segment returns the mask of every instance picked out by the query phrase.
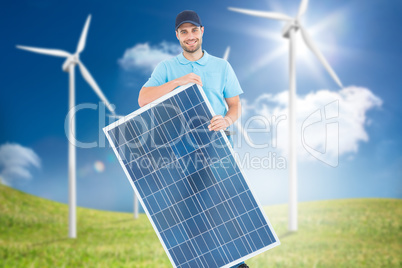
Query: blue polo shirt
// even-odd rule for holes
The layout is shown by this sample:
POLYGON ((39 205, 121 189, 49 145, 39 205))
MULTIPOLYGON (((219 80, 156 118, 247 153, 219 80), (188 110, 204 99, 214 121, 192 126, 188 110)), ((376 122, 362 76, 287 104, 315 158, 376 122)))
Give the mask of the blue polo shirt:
POLYGON ((185 58, 182 53, 177 56, 159 63, 148 80, 144 85, 144 87, 148 87, 159 86, 170 81, 188 74, 190 73, 194 73, 201 77, 204 91, 215 113, 215 114, 225 116, 227 111, 224 99, 236 96, 243 93, 237 78, 230 64, 226 60, 210 55, 204 50, 204 54, 203 57, 196 61, 191 61, 185 58))

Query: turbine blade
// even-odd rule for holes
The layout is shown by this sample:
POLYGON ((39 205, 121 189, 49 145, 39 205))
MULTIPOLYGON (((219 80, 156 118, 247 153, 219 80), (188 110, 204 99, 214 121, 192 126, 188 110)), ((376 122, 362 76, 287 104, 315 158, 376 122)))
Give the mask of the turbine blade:
POLYGON ((230 50, 230 46, 228 46, 223 57, 223 59, 227 61, 229 56, 230 50))
POLYGON ((56 49, 49 49, 39 48, 24 46, 17 45, 16 47, 19 49, 25 50, 37 53, 42 54, 50 55, 60 57, 67 57, 71 56, 71 54, 65 51, 56 49))
POLYGON ((298 13, 297 18, 299 18, 306 12, 308 5, 309 0, 302 0, 300 5, 298 13))
POLYGON ((85 25, 81 34, 81 36, 78 44, 76 53, 81 53, 85 47, 87 35, 90 22, 91 18, 91 15, 89 15, 86 21, 85 25))
POLYGON ((317 48, 312 41, 312 40, 305 29, 300 25, 300 28, 302 36, 307 46, 317 57, 324 66, 331 76, 340 87, 343 88, 343 86, 340 80, 336 74, 327 61, 322 54, 317 48))
POLYGON ((84 65, 79 61, 78 64, 81 72, 84 78, 93 89, 98 96, 105 104, 109 111, 114 115, 115 115, 114 109, 102 92, 96 82, 91 75, 84 65))
POLYGON ((107 116, 111 118, 118 119, 124 118, 125 117, 121 115, 111 114, 113 115, 108 114, 107 116))
POLYGON ((280 20, 289 21, 293 20, 293 18, 281 13, 268 12, 252 10, 244 9, 229 7, 228 9, 232 11, 233 11, 249 15, 254 16, 272 19, 280 20))

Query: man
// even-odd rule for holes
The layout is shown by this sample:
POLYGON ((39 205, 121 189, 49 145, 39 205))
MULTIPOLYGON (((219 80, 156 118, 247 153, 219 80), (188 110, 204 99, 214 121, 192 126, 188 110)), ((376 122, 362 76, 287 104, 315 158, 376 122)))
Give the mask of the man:
POLYGON ((243 93, 235 74, 232 68, 228 62, 210 55, 204 50, 202 50, 202 37, 204 32, 204 28, 198 15, 193 11, 183 11, 176 17, 176 36, 180 43, 183 49, 183 53, 169 60, 164 61, 158 64, 150 78, 144 85, 139 94, 138 102, 141 107, 153 101, 180 86, 190 83, 195 83, 202 86, 216 114, 212 120, 209 129, 213 131, 217 131, 225 129, 235 122, 240 115, 240 101, 239 94, 243 93), (226 112, 225 101, 229 107, 226 112))
MULTIPOLYGON (((227 61, 210 55, 204 50, 202 50, 202 38, 205 31, 197 12, 187 10, 177 14, 175 26, 176 36, 183 50, 181 54, 171 59, 162 62, 158 64, 148 81, 144 85, 139 94, 138 102, 141 107, 151 102, 168 93, 178 87, 190 83, 195 83, 203 87, 205 93, 216 115, 212 118, 208 127, 212 131, 217 131, 224 130, 236 121, 240 115, 240 100, 239 95, 243 93, 233 69, 227 61), (229 108, 226 110, 225 102, 229 108)), ((249 267, 243 263, 233 267, 249 267)))

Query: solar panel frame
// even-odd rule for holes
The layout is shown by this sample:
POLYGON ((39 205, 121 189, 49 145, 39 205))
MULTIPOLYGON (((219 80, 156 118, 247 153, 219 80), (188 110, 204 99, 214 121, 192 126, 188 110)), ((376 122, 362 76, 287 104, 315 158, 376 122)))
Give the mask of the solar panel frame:
MULTIPOLYGON (((228 139, 223 130, 214 133, 219 136, 215 141, 219 140, 223 142, 223 146, 229 150, 229 154, 226 156, 232 155, 233 158, 228 157, 228 159, 232 159, 238 170, 236 174, 229 176, 234 178, 237 174, 241 174, 251 195, 252 199, 248 196, 244 192, 238 195, 246 195, 243 199, 238 196, 225 196, 228 195, 228 188, 224 188, 224 189, 227 194, 225 194, 220 187, 206 187, 204 193, 209 193, 204 195, 205 199, 202 199, 202 205, 199 200, 195 200, 199 202, 197 209, 201 211, 207 207, 206 202, 211 202, 212 205, 218 202, 218 205, 212 207, 208 212, 208 217, 201 213, 191 215, 192 211, 188 211, 191 217, 187 218, 182 215, 184 210, 180 210, 180 216, 177 212, 173 211, 173 205, 169 207, 166 203, 171 199, 177 201, 173 195, 168 197, 165 192, 158 192, 157 201, 152 193, 153 192, 149 185, 154 186, 163 182, 158 181, 155 177, 160 176, 169 179, 169 176, 163 176, 164 169, 163 169, 164 162, 160 163, 149 163, 152 167, 162 168, 157 170, 158 171, 157 175, 150 173, 145 175, 141 173, 148 171, 132 169, 130 168, 131 172, 127 169, 126 164, 128 164, 126 160, 126 153, 120 148, 119 139, 123 138, 121 136, 129 135, 133 136, 132 134, 136 135, 140 133, 142 134, 138 126, 135 121, 137 115, 141 115, 141 121, 143 116, 147 120, 153 119, 146 113, 152 109, 159 109, 157 105, 169 99, 170 103, 175 100, 172 97, 187 89, 196 87, 198 90, 204 101, 209 113, 213 116, 215 115, 213 109, 208 100, 204 91, 199 85, 193 84, 187 84, 189 85, 182 86, 165 95, 149 104, 135 111, 113 123, 103 128, 103 130, 118 160, 122 167, 125 174, 135 193, 139 198, 139 200, 153 227, 169 259, 174 267, 193 267, 193 264, 201 268, 204 264, 199 261, 196 257, 189 260, 186 259, 181 250, 181 246, 185 247, 190 251, 192 255, 196 256, 198 252, 204 253, 204 261, 208 258, 212 258, 217 266, 220 267, 228 268, 272 248, 279 245, 280 242, 269 220, 263 211, 262 207, 258 200, 254 198, 253 192, 247 181, 245 174, 239 167, 238 161, 234 155, 233 149, 228 139), (225 222, 221 216, 230 217, 219 213, 225 211, 229 214, 229 210, 226 206, 224 210, 217 210, 217 207, 227 203, 219 203, 220 196, 224 196, 232 199, 233 204, 237 203, 236 210, 241 209, 247 212, 247 208, 242 200, 246 201, 247 199, 251 204, 253 209, 254 210, 248 213, 254 212, 258 214, 257 207, 260 212, 254 219, 258 219, 264 227, 264 219, 270 232, 265 231, 270 239, 273 238, 275 242, 253 251, 230 262, 223 265, 217 264, 214 257, 212 254, 217 252, 222 257, 225 252, 220 252, 216 249, 207 253, 210 255, 205 254, 205 252, 201 251, 201 247, 206 247, 209 249, 208 237, 209 233, 204 230, 204 233, 199 228, 204 228, 209 231, 206 221, 210 227, 212 226, 211 221, 217 226, 209 229, 219 229, 219 235, 215 235, 220 242, 225 241, 224 236, 229 237, 232 241, 226 244, 228 251, 230 246, 233 251, 239 253, 237 249, 238 243, 235 248, 233 241, 243 241, 238 238, 238 240, 232 239, 233 235, 226 226, 227 225, 233 226, 230 230, 236 230, 237 234, 240 234, 240 228, 247 228, 247 230, 260 230, 264 228, 259 229, 254 226, 255 224, 251 222, 251 218, 241 216, 242 227, 238 226, 238 223, 233 220, 225 222), (177 220, 186 220, 186 226, 193 223, 195 228, 189 228, 186 230, 180 230, 182 237, 184 232, 188 235, 188 231, 192 236, 190 242, 186 241, 180 241, 180 248, 176 244, 174 247, 169 244, 174 240, 169 240, 167 236, 173 235, 173 231, 169 229, 160 231, 159 230, 162 226, 170 226, 169 221, 177 222, 177 220), (147 177, 147 180, 155 180, 154 184, 148 184, 145 180, 142 180, 143 185, 138 190, 131 177, 139 175, 143 176, 143 178, 147 177), (126 133, 119 132, 119 136, 117 138, 112 132, 118 130, 119 126, 130 121, 126 130, 128 132, 126 133), (195 240, 201 236, 201 235, 193 233, 197 229, 199 233, 206 234, 201 239, 195 240), (192 237, 194 239, 197 247, 190 245, 192 237), (171 255, 169 248, 173 250, 179 248, 177 251, 174 251, 174 256, 171 255), (177 266, 178 259, 185 259, 184 263, 182 262, 177 266), (223 225, 216 224, 215 221, 220 221, 226 223, 223 225), (152 198, 155 200, 145 200, 141 197, 152 198), (195 224, 195 222, 199 223, 203 221, 203 225, 200 227, 200 224, 195 224), (159 208, 161 210, 156 213, 153 212, 159 208), (250 221, 250 224, 245 224, 244 221, 250 221), (109 135, 109 131, 111 131, 113 138, 109 135), (162 215, 162 211, 169 211, 162 215), (119 145, 117 149, 116 147, 115 142, 119 145), (196 217, 197 221, 190 218, 196 217), (142 174, 134 174, 134 172, 138 172, 142 174), (254 229, 249 228, 253 224, 254 229), (153 216, 157 219, 155 223, 153 216), (218 193, 215 191, 221 191, 223 192, 218 193), (212 214, 215 210, 217 211, 213 214, 212 214), (261 219, 261 214, 263 218, 261 219), (160 217, 156 215, 160 215, 160 217)), ((170 122, 168 117, 166 117, 167 114, 157 112, 155 115, 155 120, 163 123, 156 125, 164 128, 164 133, 159 133, 158 137, 160 138, 159 142, 165 143, 176 134, 177 136, 178 132, 174 124, 166 123, 166 126, 164 126, 165 122, 170 122), (176 131, 176 133, 172 132, 176 131)), ((169 148, 160 152, 160 150, 155 150, 149 153, 157 155, 155 159, 161 159, 166 155, 170 156, 173 151, 169 153, 169 148)), ((192 108, 191 99, 189 96, 189 103, 176 103, 174 104, 186 110, 192 108)), ((145 153, 145 150, 141 147, 135 149, 138 154, 136 159, 142 158, 140 155, 145 153)), ((197 144, 198 143, 207 141, 207 137, 197 136, 197 140, 193 141, 197 144)), ((198 189, 205 186, 204 180, 202 180, 203 186, 197 185, 192 180, 192 185, 188 187, 195 187, 198 189)), ((191 174, 186 170, 188 174, 176 174, 176 176, 184 176, 184 179, 191 174)), ((198 204, 191 198, 187 198, 188 202, 192 202, 195 207, 198 204)), ((184 144, 174 147, 179 149, 174 150, 180 150, 180 148, 186 148, 186 144, 184 144)), ((225 187, 231 187, 234 188, 240 184, 232 185, 225 184, 225 187)), ((187 113, 182 113, 186 120, 190 119, 187 113)), ((220 151, 214 151, 217 157, 221 157, 220 151)), ((169 187, 169 193, 174 193, 173 184, 171 184, 172 190, 169 187)), ((175 241, 179 244, 178 239, 182 239, 179 237, 173 237, 175 241)), ((195 120, 190 124, 196 125, 200 123, 195 120)), ((144 147, 148 146, 146 142, 150 141, 143 141, 142 144, 144 147)), ((253 239, 250 232, 247 233, 249 239, 253 239)), ((251 244, 248 245, 249 251, 252 250, 251 244)), ((190 158, 191 152, 185 155, 190 158)), ((176 124, 182 124, 181 122, 176 120, 176 124)), ((174 151, 180 155, 181 155, 181 151, 174 151)), ((257 247, 253 241, 253 247, 257 249, 257 247)), ((241 186, 242 185, 240 176, 239 178, 241 186)), ((237 194, 237 189, 234 189, 235 193, 237 194)), ((189 164, 194 162, 189 160, 189 164)), ((190 175, 199 174, 197 172, 190 175)), ((150 139, 155 142, 154 138, 150 139)), ((183 196, 181 192, 179 196, 183 196)), ((227 256, 226 260, 230 260, 227 256)), ((181 226, 176 228, 183 228, 181 226)), ((255 235, 256 231, 252 233, 255 235)), ((211 155, 207 152, 208 156, 211 155)), ((130 154, 130 160, 132 155, 130 154)), ((264 243, 259 239, 260 242, 264 243)), ((202 179, 205 179, 207 176, 202 179)), ((244 237, 244 240, 247 241, 244 237)), ((234 255, 230 252, 231 255, 234 255)), ((213 240, 209 240, 213 242, 213 240)))

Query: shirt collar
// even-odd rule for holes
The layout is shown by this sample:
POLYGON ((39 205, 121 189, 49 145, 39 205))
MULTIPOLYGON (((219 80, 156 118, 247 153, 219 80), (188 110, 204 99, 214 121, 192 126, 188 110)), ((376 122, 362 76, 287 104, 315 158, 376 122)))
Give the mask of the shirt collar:
MULTIPOLYGON (((203 57, 196 61, 194 62, 196 63, 200 65, 205 65, 207 62, 209 58, 209 54, 204 50, 203 49, 204 54, 203 57)), ((193 62, 189 60, 184 57, 183 53, 181 53, 178 55, 178 59, 180 63, 185 65, 193 62)))

